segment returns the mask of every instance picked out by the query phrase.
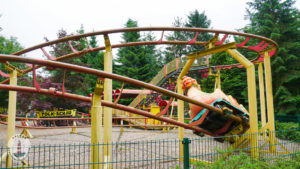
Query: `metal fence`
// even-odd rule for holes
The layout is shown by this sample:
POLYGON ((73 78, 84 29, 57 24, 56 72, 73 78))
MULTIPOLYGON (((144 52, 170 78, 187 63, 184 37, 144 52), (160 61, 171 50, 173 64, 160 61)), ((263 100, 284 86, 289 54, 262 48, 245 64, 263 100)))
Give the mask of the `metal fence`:
MULTIPOLYGON (((259 160, 267 160, 275 157, 298 154, 300 153, 300 145, 299 134, 292 140, 286 140, 277 138, 277 141, 272 146, 268 141, 269 137, 273 133, 258 133, 256 134, 247 134, 240 136, 216 137, 207 137, 185 138, 184 141, 176 139, 166 140, 141 141, 129 142, 120 142, 107 145, 103 144, 93 145, 87 143, 77 144, 41 145, 32 145, 28 155, 23 162, 12 160, 13 168, 21 167, 26 168, 91 168, 91 150, 94 148, 98 148, 102 151, 103 149, 111 147, 112 149, 112 159, 108 160, 103 158, 97 167, 102 168, 185 168, 188 164, 191 168, 196 167, 190 164, 191 161, 204 161, 208 163, 213 163, 225 155, 229 156, 233 154, 237 154, 243 151, 249 154, 252 149, 248 143, 242 148, 231 149, 236 143, 231 144, 225 140, 230 140, 234 138, 250 138, 253 136, 258 136, 258 144, 254 147, 255 151, 260 151, 259 156, 259 160), (184 144, 184 155, 180 158, 180 144, 184 144), (271 146, 276 148, 276 152, 269 152, 271 146)), ((0 154, 3 155, 8 151, 8 147, 0 147, 0 154)), ((4 158, 0 164, 0 168, 6 168, 6 162, 4 158)), ((289 130, 289 133, 294 132, 295 136, 299 130, 289 130)), ((276 134, 283 133, 287 131, 277 131, 276 134)))

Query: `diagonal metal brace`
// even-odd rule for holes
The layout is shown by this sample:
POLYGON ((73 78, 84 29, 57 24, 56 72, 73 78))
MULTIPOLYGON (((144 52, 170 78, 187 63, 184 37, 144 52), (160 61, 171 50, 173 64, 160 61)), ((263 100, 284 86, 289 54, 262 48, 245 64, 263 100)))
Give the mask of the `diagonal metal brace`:
POLYGON ((102 95, 104 87, 104 79, 102 78, 98 78, 96 84, 94 92, 96 95, 102 95))
POLYGON ((209 49, 204 49, 206 50, 199 51, 195 53, 189 54, 187 57, 190 59, 194 58, 194 59, 205 56, 212 54, 218 53, 224 51, 228 49, 235 49, 236 47, 236 46, 235 42, 231 42, 233 43, 229 43, 224 45, 220 45, 209 49))
POLYGON ((19 69, 7 62, 5 64, 5 69, 10 72, 14 71, 15 69, 17 71, 17 75, 18 77, 23 75, 23 71, 19 69))

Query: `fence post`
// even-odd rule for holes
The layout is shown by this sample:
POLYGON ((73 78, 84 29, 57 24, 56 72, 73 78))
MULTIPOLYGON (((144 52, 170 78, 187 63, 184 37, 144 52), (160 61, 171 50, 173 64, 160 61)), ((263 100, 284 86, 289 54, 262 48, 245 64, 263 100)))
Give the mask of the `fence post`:
POLYGON ((189 155, 189 145, 191 142, 192 141, 188 138, 184 138, 182 142, 183 146, 184 158, 184 169, 188 169, 190 168, 189 155))
POLYGON ((298 115, 298 125, 299 123, 298 127, 299 132, 300 130, 300 115, 298 115))

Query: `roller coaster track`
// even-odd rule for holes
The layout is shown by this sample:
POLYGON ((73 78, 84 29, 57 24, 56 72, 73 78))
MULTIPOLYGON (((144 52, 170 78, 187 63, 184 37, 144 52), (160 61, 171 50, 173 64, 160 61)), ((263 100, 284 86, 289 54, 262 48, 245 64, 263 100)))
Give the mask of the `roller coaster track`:
MULTIPOLYGON (((224 114, 222 110, 168 90, 156 86, 156 85, 161 86, 167 78, 176 76, 176 72, 180 70, 184 66, 184 61, 180 60, 174 60, 166 65, 167 72, 162 69, 154 78, 151 84, 146 83, 122 76, 84 67, 58 62, 55 61, 63 61, 68 58, 81 56, 87 53, 103 50, 105 50, 105 46, 95 47, 91 47, 88 43, 88 48, 78 51, 71 45, 71 41, 77 41, 82 38, 99 35, 107 36, 116 33, 132 32, 155 31, 161 31, 162 35, 159 41, 130 42, 121 44, 112 44, 110 48, 117 48, 130 46, 147 45, 160 45, 164 44, 171 45, 205 45, 209 42, 203 42, 195 41, 199 33, 210 33, 215 35, 214 38, 223 33, 223 36, 222 40, 214 42, 216 46, 222 45, 228 34, 229 35, 243 37, 245 38, 244 43, 236 44, 236 48, 248 49, 258 53, 257 57, 252 60, 254 62, 259 61, 263 61, 265 52, 268 52, 271 57, 278 49, 277 43, 267 38, 255 35, 245 33, 228 31, 199 28, 188 28, 156 27, 145 27, 143 28, 127 28, 110 30, 87 33, 79 35, 70 36, 40 44, 9 55, 0 55, 0 62, 13 62, 28 63, 34 65, 22 72, 27 73, 44 66, 52 68, 60 68, 66 70, 90 74, 100 77, 107 78, 127 83, 150 90, 203 107, 220 114, 224 114), (163 41, 163 33, 166 31, 177 31, 194 32, 196 35, 194 39, 190 41, 163 41), (61 56, 54 57, 48 54, 43 48, 60 43, 68 43, 71 50, 71 53, 61 56), (49 60, 32 59, 23 57, 17 57, 16 55, 28 54, 36 50, 42 50, 44 54, 49 60), (250 38, 255 39, 254 41, 259 43, 255 46, 246 46, 246 44, 250 38), (174 64, 175 61, 179 62, 174 64)), ((124 105, 114 104, 103 100, 102 105, 114 108, 120 110, 116 113, 120 115, 125 112, 129 112, 163 121, 175 125, 201 132, 206 133, 203 129, 185 124, 174 120, 162 117, 157 117, 142 110, 134 109, 138 104, 137 100, 132 102, 129 107, 124 105)), ((0 89, 7 90, 15 90, 50 95, 83 101, 90 102, 91 98, 61 92, 51 89, 41 89, 29 87, 12 86, 4 85, 5 83, 9 82, 9 78, 0 83, 0 89)), ((238 65, 221 65, 215 67, 223 68, 235 66, 240 66, 238 65)), ((239 117, 231 116, 235 120, 241 120, 239 117)), ((196 65, 195 69, 201 69, 201 65, 196 65)))

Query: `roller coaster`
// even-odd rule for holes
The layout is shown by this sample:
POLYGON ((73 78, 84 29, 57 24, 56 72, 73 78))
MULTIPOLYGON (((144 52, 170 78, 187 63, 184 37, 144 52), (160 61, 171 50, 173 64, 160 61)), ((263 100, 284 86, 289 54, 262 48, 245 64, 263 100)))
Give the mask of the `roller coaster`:
MULTIPOLYGON (((212 136, 218 136, 258 132, 255 65, 258 65, 259 83, 261 105, 263 130, 274 131, 274 120, 266 120, 266 115, 264 101, 264 90, 266 86, 268 112, 267 113, 269 119, 274 119, 270 59, 276 52, 278 48, 277 43, 270 39, 256 35, 246 33, 198 28, 160 27, 145 27, 143 28, 126 28, 87 33, 78 35, 70 36, 40 44, 9 55, 0 54, 0 62, 4 64, 10 75, 0 71, 2 76, 10 78, 1 82, 0 89, 10 91, 8 111, 8 137, 12 136, 15 127, 16 91, 35 93, 77 100, 92 103, 91 112, 92 144, 99 143, 100 136, 96 134, 101 127, 102 119, 104 123, 104 143, 110 142, 112 122, 112 115, 122 118, 131 117, 137 119, 125 119, 129 122, 142 127, 146 121, 137 117, 146 117, 179 127, 179 138, 183 139, 183 129, 189 129, 200 135, 206 134, 212 136), (151 83, 144 82, 112 73, 112 49, 130 46, 139 46, 142 45, 193 45, 204 46, 203 50, 198 51, 176 59, 165 65, 163 69, 154 77, 151 83), (184 85, 184 76, 191 72, 207 74, 225 69, 230 69, 235 67, 246 68, 247 74, 249 111, 238 104, 236 100, 227 96, 216 98, 201 91, 195 86, 184 85), (54 88, 46 89, 41 88, 36 79, 36 70, 42 67, 78 72, 97 76, 98 78, 92 98, 66 92, 63 85, 63 91, 58 91, 54 88), (112 100, 112 80, 118 81, 142 88, 152 92, 139 94, 129 106, 118 104, 118 99, 112 100), (105 50, 104 63, 104 71, 62 62, 64 60, 100 50, 105 50), (120 44, 110 44, 109 35, 127 32, 148 32, 162 32, 160 39, 156 41, 129 42, 120 44), (239 63, 230 65, 211 65, 207 63, 209 56, 221 52, 227 52, 239 63), (195 37, 189 41, 172 41, 164 40, 164 33, 174 31, 194 33, 195 37), (57 44, 68 44, 72 52, 62 56, 51 56, 44 48, 57 44), (17 77, 33 71, 33 87, 27 86, 17 86, 17 77), (87 38, 91 36, 103 36, 106 45, 92 48, 87 38), (48 60, 37 59, 20 56, 37 50, 41 50, 48 60), (184 123, 184 102, 189 103, 192 121, 188 124, 184 123), (177 99, 177 118, 164 117, 169 108, 174 106, 173 101, 177 99), (72 41, 78 41, 85 38, 88 48, 79 51, 72 45, 72 41), (248 50, 258 53, 255 58, 246 58, 237 49, 248 50), (155 102, 159 105, 161 95, 170 97, 170 101, 163 103, 165 108, 155 109, 155 102), (30 67, 22 71, 8 62, 24 63, 30 67), (208 33, 213 37, 208 41, 197 41, 197 37, 208 33), (263 84, 262 64, 265 68, 266 85, 263 84), (184 88, 189 87, 187 96, 184 95, 184 88), (146 109, 150 107, 155 113, 149 113, 146 109), (247 46, 249 39, 255 46, 247 46), (234 39, 244 39, 238 43, 234 39), (104 106, 103 119, 101 106, 104 106), (194 98, 191 93, 198 93, 194 98), (198 99, 202 94, 206 97, 198 99), (230 35, 234 38, 226 38, 230 35), (5 84, 10 81, 10 85, 5 84), (222 34, 223 38, 219 39, 222 34), (104 97, 102 97, 104 89, 104 97)), ((254 147, 257 143, 257 138, 254 136, 250 138, 238 138, 229 141, 237 143, 235 148, 249 144, 254 147)), ((269 142, 275 142, 274 136, 270 136, 269 142)), ((216 82, 220 82, 220 76, 216 76, 216 82)), ((97 161, 97 157, 92 157, 93 162, 97 161)), ((252 155, 257 156, 257 152, 253 151, 252 155)), ((121 89, 119 96, 123 95, 121 89)), ((109 152, 104 153, 109 156, 109 152)))

